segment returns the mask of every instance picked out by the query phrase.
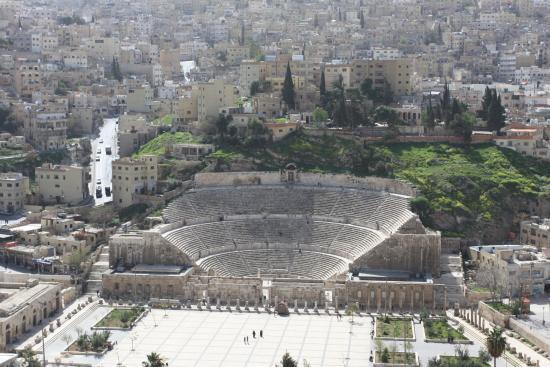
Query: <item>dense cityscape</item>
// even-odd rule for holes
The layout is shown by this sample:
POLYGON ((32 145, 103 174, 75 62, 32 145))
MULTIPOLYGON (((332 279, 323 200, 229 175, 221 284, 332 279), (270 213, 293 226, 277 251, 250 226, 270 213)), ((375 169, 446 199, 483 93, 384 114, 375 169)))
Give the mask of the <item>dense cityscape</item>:
POLYGON ((131 367, 197 366, 300 367, 419 367, 550 366, 550 105, 550 0, 79 0, 0 0, 0 367, 76 366, 131 367))

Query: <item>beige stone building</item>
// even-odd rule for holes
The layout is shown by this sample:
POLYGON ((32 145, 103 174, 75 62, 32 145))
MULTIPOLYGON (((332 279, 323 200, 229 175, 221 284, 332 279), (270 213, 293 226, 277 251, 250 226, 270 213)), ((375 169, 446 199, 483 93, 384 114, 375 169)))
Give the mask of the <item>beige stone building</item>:
POLYGON ((0 213, 5 214, 11 214, 23 209, 26 199, 26 197, 29 192, 29 179, 21 173, 13 172, 6 173, 0 173, 0 213))
POLYGON ((236 86, 227 83, 220 79, 216 79, 206 83, 201 83, 193 91, 197 96, 197 101, 198 121, 205 121, 211 118, 215 118, 219 115, 219 110, 224 107, 231 107, 236 105, 237 100, 239 97, 239 92, 236 86))
POLYGON ((119 147, 119 155, 122 157, 130 155, 140 146, 146 143, 156 136, 157 128, 147 123, 147 122, 143 115, 122 115, 119 119, 119 125, 117 134, 119 147))
POLYGON ((156 192, 158 175, 158 156, 146 155, 138 158, 131 158, 125 157, 112 162, 112 180, 113 202, 115 206, 123 208, 136 203, 135 196, 141 194, 153 194, 156 192))
POLYGON ((30 98, 33 92, 41 91, 42 87, 42 74, 39 68, 39 63, 25 59, 17 59, 14 78, 15 82, 15 89, 18 95, 24 98, 30 98))
POLYGON ((25 283, 0 283, 0 350, 4 351, 8 350, 10 344, 27 337, 26 333, 31 331, 33 327, 40 325, 51 315, 58 311, 62 308, 61 289, 61 285, 57 283, 40 283, 36 280, 30 280, 25 283))
POLYGON ((128 89, 127 98, 126 97, 127 108, 128 112, 139 113, 149 113, 152 111, 153 97, 154 92, 152 88, 148 85, 139 85, 141 86, 132 87, 128 89))
POLYGON ((52 203, 59 204, 61 203, 75 205, 86 199, 89 195, 87 169, 77 166, 55 165, 45 162, 42 166, 35 169, 35 176, 39 189, 39 194, 43 202, 48 204, 52 203))
POLYGON ((546 218, 545 219, 541 219, 537 217, 533 217, 532 219, 521 222, 520 227, 520 244, 528 246, 533 246, 540 249, 543 248, 550 248, 550 219, 546 218))
POLYGON ((266 62, 262 61, 250 60, 243 60, 240 65, 240 75, 239 84, 242 95, 246 96, 250 96, 250 87, 253 82, 257 82, 265 80, 267 76, 267 72, 268 68, 266 62))
POLYGON ((498 245, 496 246, 474 246, 470 247, 470 251, 471 257, 477 266, 476 281, 480 286, 488 288, 498 296, 517 296, 524 292, 534 295, 543 295, 546 291, 550 290, 549 279, 550 281, 550 259, 545 256, 549 253, 531 246, 515 245, 498 245))
POLYGON ((412 62, 408 57, 388 60, 372 60, 368 59, 354 60, 350 63, 337 63, 325 65, 325 81, 327 88, 331 88, 338 81, 341 75, 343 84, 345 88, 359 88, 361 84, 365 79, 369 79, 373 80, 373 87, 383 89, 387 83, 394 94, 399 95, 406 95, 412 92, 412 81, 413 71, 412 62))

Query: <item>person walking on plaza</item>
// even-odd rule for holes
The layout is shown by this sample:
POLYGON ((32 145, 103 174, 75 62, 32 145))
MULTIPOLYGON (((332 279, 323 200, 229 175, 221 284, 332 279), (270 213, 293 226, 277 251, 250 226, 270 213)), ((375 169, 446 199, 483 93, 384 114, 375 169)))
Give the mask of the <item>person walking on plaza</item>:
POLYGON ((259 333, 261 339, 262 337, 263 339, 263 330, 260 330, 260 335, 259 333))
POLYGON ((253 329, 253 331, 252 334, 254 339, 256 337, 256 333, 253 329))

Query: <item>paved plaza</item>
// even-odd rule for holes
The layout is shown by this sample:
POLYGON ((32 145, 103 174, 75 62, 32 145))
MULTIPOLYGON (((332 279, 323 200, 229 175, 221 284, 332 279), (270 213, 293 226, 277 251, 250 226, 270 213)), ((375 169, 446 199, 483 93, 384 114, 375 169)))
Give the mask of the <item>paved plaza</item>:
POLYGON ((226 367, 271 366, 279 362, 283 354, 287 351, 301 363, 305 358, 314 366, 367 366, 371 348, 370 331, 370 318, 355 318, 356 322, 352 326, 345 317, 341 320, 323 315, 292 315, 288 317, 273 316, 273 314, 249 312, 168 311, 154 310, 153 315, 149 314, 134 330, 129 337, 119 342, 115 349, 107 355, 101 366, 115 366, 119 361, 126 367, 140 366, 147 353, 156 351, 166 358, 170 366, 222 366, 226 367), (264 338, 252 337, 253 329, 258 334, 263 329, 264 338), (250 344, 244 344, 243 339, 248 336, 250 344), (135 351, 131 351, 133 338, 133 344, 135 351))
MULTIPOLYGON (((352 325, 348 316, 338 319, 335 315, 294 313, 287 317, 276 316, 265 312, 231 311, 166 310, 153 309, 130 331, 113 331, 110 339, 115 345, 113 350, 102 356, 69 355, 63 352, 67 345, 64 335, 69 335, 71 340, 76 340, 78 332, 87 331, 112 309, 108 306, 101 306, 95 303, 88 307, 59 329, 46 340, 46 355, 50 362, 76 363, 84 366, 123 367, 141 367, 146 355, 154 351, 165 357, 170 366, 272 367, 279 362, 283 354, 288 351, 302 366, 305 358, 313 367, 346 366, 373 366, 369 361, 370 352, 376 350, 376 343, 371 339, 372 319, 369 315, 356 316, 352 325), (263 338, 259 337, 259 330, 263 330, 263 338), (256 330, 256 339, 252 335, 252 330, 256 330), (248 336, 248 344, 242 340, 248 336)), ((439 355, 455 355, 455 345, 442 343, 425 343, 422 324, 414 322, 416 338, 411 344, 424 366, 429 359, 439 355)), ((470 355, 477 355, 481 345, 481 338, 473 338, 467 327, 466 334, 475 343, 467 346, 470 355)), ((403 349, 403 341, 383 341, 384 345, 390 349, 395 345, 399 351, 403 349)), ((497 366, 502 367, 506 365, 504 360, 498 359, 497 366)), ((40 353, 42 347, 39 343, 35 348, 40 353)))

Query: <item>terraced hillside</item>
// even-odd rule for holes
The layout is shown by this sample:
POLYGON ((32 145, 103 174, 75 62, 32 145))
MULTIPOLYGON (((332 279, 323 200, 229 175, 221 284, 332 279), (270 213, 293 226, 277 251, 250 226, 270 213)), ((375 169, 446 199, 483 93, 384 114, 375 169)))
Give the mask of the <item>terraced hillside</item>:
POLYGON ((426 225, 442 230, 446 234, 478 238, 488 243, 492 243, 506 239, 511 231, 517 232, 519 220, 529 215, 550 216, 550 163, 523 156, 513 151, 499 148, 491 144, 460 146, 445 144, 374 144, 364 145, 331 136, 314 137, 302 133, 298 133, 263 149, 241 150, 233 148, 219 150, 213 158, 218 168, 231 170, 231 161, 247 159, 251 161, 252 168, 262 170, 275 170, 290 160, 306 171, 347 172, 362 176, 370 175, 406 179, 421 189, 423 196, 413 201, 413 208, 421 215, 426 225))

